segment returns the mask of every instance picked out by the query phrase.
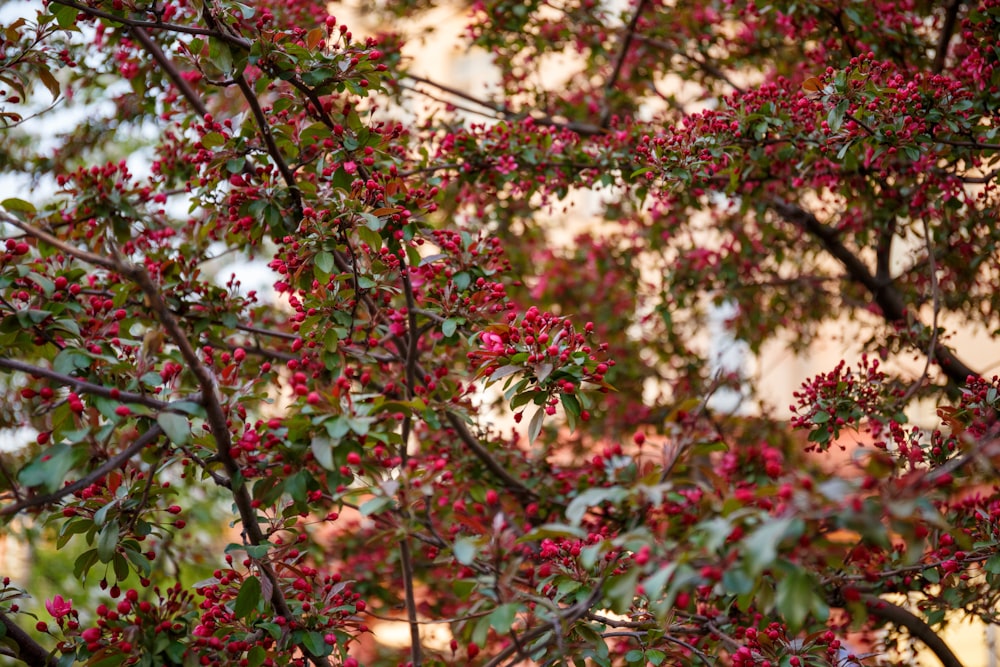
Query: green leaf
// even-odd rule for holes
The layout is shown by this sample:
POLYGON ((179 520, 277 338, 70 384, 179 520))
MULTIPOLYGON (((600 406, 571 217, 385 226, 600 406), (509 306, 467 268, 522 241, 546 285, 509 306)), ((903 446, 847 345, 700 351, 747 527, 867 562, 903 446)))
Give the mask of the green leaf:
POLYGON ((64 443, 58 443, 49 447, 18 473, 18 480, 27 487, 40 487, 50 493, 61 487, 66 476, 86 455, 85 451, 75 449, 64 443))
POLYGON ((466 579, 460 579, 454 581, 452 584, 452 590, 457 597, 462 600, 467 600, 472 593, 476 589, 477 585, 476 580, 466 579))
POLYGON ((849 101, 846 99, 842 99, 835 107, 831 109, 828 115, 827 122, 831 132, 837 133, 841 127, 849 105, 849 101))
POLYGON ((612 577, 609 581, 610 585, 607 594, 611 601, 611 608, 616 613, 625 613, 632 605, 635 598, 640 572, 639 568, 633 568, 623 575, 612 577))
POLYGON ((218 147, 225 143, 225 136, 218 132, 209 132, 202 137, 201 142, 203 146, 210 149, 218 147))
POLYGON ((248 667, 260 667, 266 659, 267 653, 263 647, 258 644, 256 644, 248 651, 247 658, 248 667))
POLYGON ((189 441, 191 432, 190 423, 187 417, 176 413, 168 412, 163 412, 157 415, 156 421, 173 444, 180 445, 185 445, 189 441))
POLYGON ((335 259, 332 253, 325 251, 321 251, 314 256, 314 263, 315 267, 327 275, 332 274, 335 268, 335 259))
POLYGON ((590 508, 606 502, 617 503, 627 496, 627 491, 620 487, 599 488, 593 487, 587 489, 575 497, 570 503, 565 512, 566 518, 573 524, 579 524, 586 513, 590 508))
POLYGON ((75 25, 78 13, 78 10, 74 7, 66 5, 60 5, 55 3, 51 3, 48 8, 50 12, 54 15, 60 28, 68 28, 75 25))
POLYGON ((313 656, 320 657, 328 655, 332 652, 332 646, 326 644, 323 633, 315 631, 304 632, 301 638, 301 643, 313 656))
POLYGON ((335 465, 333 455, 333 441, 326 437, 318 436, 313 438, 310 444, 310 448, 317 462, 326 470, 335 470, 340 467, 335 465))
POLYGON ((498 634, 503 635, 509 633, 512 626, 520 609, 520 605, 513 603, 508 603, 498 606, 489 616, 490 624, 498 634))
POLYGON ((667 657, 665 652, 657 649, 650 649, 645 652, 645 660, 656 667, 662 664, 667 657))
POLYGON ((794 633, 801 629, 807 617, 811 611, 819 612, 818 615, 822 615, 826 608, 826 604, 819 594, 820 587, 810 574, 801 568, 795 567, 782 579, 778 583, 776 597, 776 607, 783 620, 788 624, 790 631, 794 633))
MULTIPOLYGON (((27 201, 17 198, 7 198, 0 202, 0 206, 11 212, 18 212, 34 214, 37 210, 34 205, 27 201)), ((75 10, 73 10, 75 16, 75 10)))
POLYGON ((486 382, 487 385, 491 384, 503 378, 524 370, 523 367, 516 365, 504 365, 494 371, 489 377, 486 382))
POLYGON ((787 518, 769 519, 743 540, 744 546, 742 551, 745 555, 745 561, 749 572, 752 577, 757 577, 766 569, 772 565, 776 558, 778 546, 792 525, 793 519, 787 518))
POLYGON ((81 554, 74 563, 73 575, 77 579, 83 579, 86 574, 98 561, 98 556, 97 549, 89 549, 81 554))
POLYGON ((74 375, 77 370, 89 368, 92 362, 91 356, 71 348, 66 348, 61 351, 52 362, 53 370, 58 373, 65 375, 74 375))
POLYGON ((117 520, 113 520, 104 525, 98 535, 96 548, 98 558, 101 562, 106 563, 111 562, 117 550, 120 536, 120 528, 117 520))
POLYGON ((228 76, 233 74, 233 68, 234 62, 231 50, 227 43, 214 37, 209 37, 209 60, 219 71, 228 76))
POLYGON ((753 590, 754 582, 744 571, 738 568, 729 568, 723 573, 722 583, 727 593, 738 595, 743 595, 753 590))
POLYGON ((478 542, 475 538, 462 536, 457 538, 453 546, 453 553, 455 557, 462 565, 471 565, 475 559, 479 549, 478 542))
POLYGON ((471 276, 467 271, 463 271, 455 274, 452 278, 452 280, 458 290, 463 291, 467 289, 471 283, 471 276))
POLYGON ((534 414, 529 424, 528 435, 529 443, 533 443, 537 438, 541 431, 545 414, 545 407, 539 407, 534 414))
POLYGON ((133 549, 127 548, 123 548, 123 552, 128 560, 135 566, 142 576, 148 577, 150 575, 152 566, 148 558, 144 555, 133 549))
POLYGON ((255 611, 261 599, 261 593, 262 589, 260 579, 256 576, 251 576, 244 580, 244 581, 236 598, 234 606, 234 612, 237 618, 244 619, 248 618, 251 613, 255 611))
POLYGON ((984 564, 984 569, 991 574, 1000 574, 1000 554, 995 554, 988 559, 984 564))
POLYGON ((458 318, 447 318, 442 324, 441 328, 442 332, 445 337, 450 337, 454 335, 457 329, 459 322, 458 318))
POLYGON ((388 509, 392 506, 393 502, 391 498, 380 496, 371 499, 362 504, 358 509, 362 516, 368 516, 379 513, 388 509))
POLYGON ((517 542, 522 543, 554 538, 564 538, 584 540, 587 538, 587 532, 581 528, 566 524, 552 523, 548 523, 541 526, 536 527, 518 539, 517 542))

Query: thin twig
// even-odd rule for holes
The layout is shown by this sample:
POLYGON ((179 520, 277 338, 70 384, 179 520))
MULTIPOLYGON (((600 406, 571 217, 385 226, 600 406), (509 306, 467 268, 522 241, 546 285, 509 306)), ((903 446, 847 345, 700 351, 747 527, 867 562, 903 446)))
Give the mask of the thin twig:
MULTIPOLYGON (((128 263, 120 258, 103 256, 73 246, 40 229, 0 212, 0 218, 16 226, 34 237, 51 245, 80 260, 115 272, 133 281, 144 293, 158 320, 177 349, 201 388, 202 404, 206 411, 208 425, 216 442, 218 456, 232 481, 240 477, 240 467, 233 458, 231 437, 225 412, 221 403, 215 378, 198 356, 174 314, 163 298, 160 290, 143 267, 128 263)), ((233 484, 232 492, 248 541, 254 545, 265 544, 266 538, 260 529, 246 484, 233 484)), ((261 569, 272 584, 272 605, 279 615, 291 620, 292 614, 281 590, 277 576, 268 563, 261 563, 261 569)))
POLYGON ((507 489, 524 503, 531 502, 537 499, 537 494, 513 476, 502 466, 497 462, 470 431, 460 417, 452 411, 446 411, 445 417, 460 439, 487 468, 506 485, 507 489))
POLYGON ((131 403, 159 410, 168 407, 169 403, 141 394, 119 390, 101 385, 96 384, 34 365, 0 356, 0 368, 23 372, 38 377, 43 377, 65 386, 70 387, 81 393, 99 396, 118 401, 124 404, 131 403))
MULTIPOLYGON (((538 125, 555 127, 568 130, 583 136, 592 136, 605 134, 606 130, 600 126, 570 121, 561 121, 547 114, 538 115, 514 111, 503 105, 479 98, 466 92, 412 73, 405 75, 408 79, 431 86, 455 96, 496 112, 511 120, 521 120, 529 117, 538 125)), ((414 89, 421 94, 426 94, 422 91, 414 89)))
POLYGON ((954 33, 957 21, 957 15, 964 0, 952 0, 946 10, 944 21, 936 48, 935 57, 932 66, 932 73, 939 74, 943 71, 945 67, 951 39, 954 33))
MULTIPOLYGON (((522 642, 527 644, 551 631, 561 636, 565 631, 567 625, 571 625, 584 616, 596 603, 600 599, 605 578, 602 578, 593 589, 587 598, 561 610, 556 617, 537 627, 524 633, 521 638, 522 642)), ((491 659, 484 667, 498 667, 518 651, 517 645, 511 644, 491 659)))
POLYGON ((65 497, 89 486, 112 471, 120 467, 143 449, 157 440, 164 433, 158 424, 153 424, 147 431, 132 442, 128 447, 106 461, 93 471, 82 478, 49 494, 30 497, 22 501, 0 509, 0 516, 9 516, 17 514, 25 509, 44 506, 57 502, 65 497))
POLYGON ((662 638, 668 642, 673 643, 682 647, 689 651, 698 657, 706 666, 711 667, 715 664, 709 658, 706 653, 705 653, 693 645, 678 638, 672 636, 668 634, 664 634, 662 638))
POLYGON ((898 627, 902 627, 908 630, 911 635, 919 639, 932 651, 945 667, 963 667, 963 665, 943 640, 925 621, 906 609, 895 604, 874 596, 864 596, 864 600, 868 609, 873 615, 898 627))
POLYGON ((174 84, 188 102, 203 119, 209 112, 206 105, 191 85, 181 74, 174 64, 164 53, 160 47, 148 34, 144 28, 133 25, 131 31, 133 35, 153 58, 174 84))
POLYGON ((292 204, 296 218, 296 222, 301 219, 303 207, 301 193, 294 175, 288 165, 276 143, 267 118, 253 90, 242 73, 234 77, 237 85, 246 101, 257 124, 269 155, 280 173, 292 198, 292 204))
POLYGON ((131 19, 106 12, 72 0, 51 0, 53 4, 57 4, 73 8, 88 15, 101 18, 133 28, 151 29, 218 38, 234 46, 247 50, 253 45, 247 40, 241 39, 235 36, 210 29, 158 21, 151 21, 131 19))
POLYGON ((18 649, 17 658, 22 661, 30 667, 55 667, 58 663, 53 653, 48 651, 16 623, 5 612, 0 612, 0 623, 5 629, 5 634, 14 642, 18 649))
MULTIPOLYGON (((419 336, 417 325, 416 302, 404 253, 400 253, 400 274, 408 310, 408 328, 405 367, 405 378, 408 400, 412 400, 416 394, 416 373, 419 336)), ((408 535, 404 534, 400 542, 400 551, 404 588, 405 603, 409 622, 411 660, 413 667, 420 667, 422 661, 420 637, 414 587, 414 570, 408 535)), ((408 459, 408 447, 412 424, 412 415, 408 414, 404 417, 401 432, 400 457, 405 470, 408 459)), ((406 508, 405 483, 401 483, 399 488, 404 512, 409 512, 406 508)))
POLYGON ((899 405, 904 405, 913 397, 928 378, 931 362, 935 357, 938 334, 938 323, 941 305, 940 292, 937 277, 937 270, 928 222, 924 216, 922 222, 929 264, 929 271, 932 296, 933 311, 932 315, 931 336, 925 356, 925 365, 919 377, 898 401, 899 405))
POLYGON ((620 76, 630 48, 635 37, 638 22, 647 4, 647 0, 639 0, 635 10, 626 28, 624 36, 611 73, 604 85, 604 109, 600 124, 603 129, 609 128, 612 112, 608 100, 610 94, 616 85, 620 76))
POLYGON ((661 49, 692 63, 706 74, 723 82, 729 86, 732 90, 738 93, 743 93, 744 89, 738 85, 720 68, 709 61, 697 58, 670 44, 664 41, 646 36, 637 34, 634 38, 635 40, 661 49))
MULTIPOLYGON (((889 322, 905 321, 907 316, 907 306, 901 293, 890 284, 881 284, 869 270, 865 263, 842 242, 837 231, 822 223, 811 213, 797 205, 774 198, 770 203, 772 209, 788 222, 801 229, 820 242, 823 248, 843 265, 852 281, 865 287, 877 305, 881 308, 883 317, 889 322)), ((944 346, 938 346, 934 351, 934 357, 944 373, 956 387, 964 386, 969 376, 979 377, 977 373, 944 346)))

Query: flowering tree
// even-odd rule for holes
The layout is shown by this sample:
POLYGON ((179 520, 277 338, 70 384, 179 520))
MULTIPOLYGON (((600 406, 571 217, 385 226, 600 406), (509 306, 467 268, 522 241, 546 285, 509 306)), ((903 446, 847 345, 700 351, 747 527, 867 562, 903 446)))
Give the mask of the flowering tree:
POLYGON ((0 34, 0 170, 23 190, 1 200, 0 330, 3 424, 33 428, 33 443, 0 459, 0 518, 69 553, 72 585, 32 607, 29 583, 6 577, 0 589, 0 651, 32 665, 348 665, 367 664, 842 665, 894 659, 893 644, 915 636, 950 667, 962 664, 936 632, 955 615, 993 620, 1000 591, 1000 495, 995 487, 999 382, 976 374, 986 362, 949 345, 949 327, 1000 328, 1000 230, 997 214, 1000 1, 695 3, 481 0, 467 8, 466 42, 490 54, 502 76, 491 90, 452 89, 403 55, 402 27, 431 3, 392 2, 376 10, 386 33, 361 40, 316 2, 208 0, 51 0, 8 21, 0 34), (767 417, 767 386, 714 370, 704 335, 709 310, 724 303, 738 312, 727 325, 755 353, 776 340, 804 350, 827 322, 849 327, 868 354, 803 382, 790 420, 767 417), (551 245, 548 233, 578 192, 597 193, 600 222, 567 246, 551 245), (244 290, 238 277, 214 279, 218 258, 262 259, 274 276, 274 296, 244 290), (362 652, 371 625, 387 617, 409 627, 409 647, 398 654, 362 652), (708 399, 728 386, 762 407, 759 418, 716 414, 708 399), (62 108, 89 110, 73 130, 40 140, 38 127, 62 108), (908 425, 907 408, 919 400, 937 404, 940 424, 908 425), (826 452, 846 438, 867 441, 847 464, 828 465, 826 452), (446 624, 451 642, 432 646, 420 630, 446 624), (515 434, 491 425, 505 406, 520 426, 515 434))

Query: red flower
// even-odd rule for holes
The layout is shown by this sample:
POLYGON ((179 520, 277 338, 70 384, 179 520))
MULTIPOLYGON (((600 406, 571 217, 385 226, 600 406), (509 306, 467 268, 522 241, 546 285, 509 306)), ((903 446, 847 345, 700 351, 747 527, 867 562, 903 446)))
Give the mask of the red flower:
POLYGON ((72 600, 66 600, 60 595, 55 595, 53 599, 45 601, 45 608, 53 618, 58 619, 68 615, 72 612, 72 600))

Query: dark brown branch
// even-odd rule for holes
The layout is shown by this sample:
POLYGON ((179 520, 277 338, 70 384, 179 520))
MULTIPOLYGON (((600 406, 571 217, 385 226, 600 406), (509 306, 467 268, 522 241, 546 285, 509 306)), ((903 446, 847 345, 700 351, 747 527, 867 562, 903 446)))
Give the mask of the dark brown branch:
POLYGON ((980 177, 968 176, 963 176, 959 177, 962 182, 968 184, 988 184, 999 176, 1000 176, 1000 167, 998 167, 980 177))
POLYGON ((133 35, 153 58, 159 66, 168 76, 173 83, 196 112, 203 118, 209 113, 208 108, 191 85, 181 74, 174 64, 164 53, 160 47, 148 34, 144 28, 132 25, 131 31, 133 35))
MULTIPOLYGON (((119 268, 121 273, 135 282, 143 291, 170 339, 178 348, 191 373, 195 376, 201 390, 208 423, 216 444, 218 456, 231 481, 241 475, 240 467, 233 457, 231 436, 225 411, 221 403, 216 379, 211 372, 202 362, 173 313, 163 298, 160 290, 143 267, 122 264, 119 268)), ((231 488, 247 540, 254 545, 266 543, 266 538, 261 530, 246 485, 233 483, 231 488)), ((261 562, 261 569, 272 584, 272 604, 278 614, 291 619, 292 615, 280 588, 277 576, 269 565, 261 562)))
MULTIPOLYGON (((218 456, 231 480, 240 476, 240 468, 232 456, 232 441, 225 412, 221 404, 216 381, 211 372, 204 366, 172 311, 164 300, 158 287, 143 267, 130 264, 118 258, 107 257, 79 249, 45 232, 6 214, 0 214, 0 219, 11 223, 36 238, 52 245, 80 260, 120 274, 136 283, 144 293, 157 318, 172 342, 176 345, 189 369, 198 383, 202 393, 202 403, 206 411, 209 427, 216 441, 218 456)), ((251 544, 258 545, 267 541, 260 527, 246 485, 232 483, 232 492, 247 539, 251 544)), ((292 619, 292 614, 280 588, 277 576, 268 563, 260 563, 261 570, 272 584, 272 604, 276 612, 285 618, 292 619)))
POLYGON ((933 312, 932 310, 931 336, 926 353, 925 365, 919 377, 899 400, 899 405, 906 405, 923 385, 929 374, 931 361, 934 357, 937 346, 939 317, 941 308, 941 298, 937 277, 937 267, 934 256, 934 252, 929 225, 925 217, 922 222, 929 265, 930 284, 932 295, 933 312))
MULTIPOLYGON (((297 222, 301 220, 303 207, 301 195, 296 179, 275 141, 267 118, 252 88, 241 71, 234 73, 233 80, 241 92, 254 118, 266 147, 268 154, 281 175, 291 196, 297 222)), ((211 4, 206 2, 202 9, 201 16, 212 30, 220 34, 227 34, 219 24, 213 13, 211 4)))
POLYGON ((450 411, 445 413, 446 418, 461 440, 484 465, 498 478, 505 484, 508 490, 516 496, 522 502, 531 502, 537 498, 537 494, 526 486, 519 480, 514 477, 502 466, 497 462, 468 429, 459 416, 450 411))
MULTIPOLYGON (((843 244, 836 231, 820 222, 814 215, 798 206, 779 200, 772 200, 771 207, 786 221, 798 227, 819 241, 825 250, 844 266, 850 279, 866 288, 877 305, 881 308, 883 316, 888 322, 901 322, 907 319, 907 305, 899 291, 889 283, 880 283, 858 256, 843 244)), ((934 357, 944 373, 955 386, 965 386, 968 377, 979 375, 944 346, 938 345, 933 351, 934 357)))
POLYGON ((981 149, 995 151, 1000 150, 1000 144, 984 143, 973 141, 960 141, 935 138, 934 142, 955 147, 971 148, 976 149, 981 149))
MULTIPOLYGON (((411 401, 415 397, 418 347, 420 334, 417 325, 417 306, 404 253, 400 253, 400 274, 407 305, 408 327, 405 366, 405 377, 407 397, 411 401)), ((410 634, 410 651, 413 667, 420 667, 422 660, 420 635, 414 589, 414 577, 413 564, 408 535, 404 535, 400 544, 400 550, 404 589, 404 595, 410 634)), ((404 418, 401 433, 400 456, 404 469, 408 459, 407 449, 412 423, 412 416, 408 413, 404 418)), ((401 484, 399 489, 405 494, 405 485, 401 484)))
POLYGON ((626 28, 624 36, 611 73, 604 85, 604 109, 600 124, 603 129, 609 128, 612 112, 608 101, 608 96, 617 84, 624 66, 630 48, 634 40, 639 20, 648 0, 639 0, 636 8, 626 28))
POLYGON ((90 252, 72 245, 39 228, 33 226, 7 213, 0 211, 0 221, 8 223, 20 229, 30 236, 43 241, 70 255, 87 263, 112 271, 117 270, 117 263, 110 258, 90 252))
POLYGON ((723 82, 736 92, 739 93, 745 92, 743 88, 735 83, 723 70, 712 62, 695 57, 667 42, 642 35, 635 35, 635 40, 656 47, 691 63, 703 72, 708 75, 723 82))
MULTIPOLYGON (((592 136, 605 134, 606 130, 596 125, 558 120, 547 114, 537 115, 511 110, 507 106, 482 99, 463 91, 415 74, 407 74, 406 78, 435 88, 493 111, 510 120, 518 120, 530 117, 538 125, 555 127, 569 130, 583 136, 592 136)), ((419 89, 414 89, 423 94, 419 89)))
POLYGON ((843 45, 843 49, 852 57, 857 56, 858 52, 853 39, 843 22, 843 9, 838 9, 835 11, 824 7, 821 5, 816 5, 821 13, 827 16, 841 38, 843 45))
POLYGON ((11 619, 7 614, 0 612, 0 623, 6 628, 6 636, 11 638, 18 647, 18 653, 17 658, 31 667, 55 667, 57 663, 55 657, 11 619))
MULTIPOLYGON (((561 638, 564 633, 566 626, 574 623, 587 614, 590 610, 600 599, 604 582, 603 578, 595 586, 587 598, 560 610, 555 618, 524 633, 520 638, 522 644, 528 644, 551 631, 561 638)), ((506 660, 519 651, 519 644, 513 642, 486 663, 485 667, 499 667, 506 660)))
POLYGON ((0 368, 23 372, 34 376, 47 378, 64 386, 68 386, 81 393, 95 395, 125 403, 131 403, 141 405, 155 409, 162 409, 168 406, 166 402, 158 400, 148 396, 131 392, 127 392, 92 383, 47 369, 4 357, 0 357, 0 368))
POLYGON ((87 487, 123 465, 129 460, 158 439, 163 433, 162 429, 155 423, 147 431, 132 442, 128 447, 106 461, 100 466, 82 478, 52 493, 40 496, 33 496, 19 502, 0 509, 0 516, 12 516, 26 509, 48 505, 57 502, 63 498, 87 487))
POLYGON ((237 47, 248 50, 251 46, 250 42, 225 33, 214 30, 178 24, 132 19, 106 12, 72 0, 51 0, 53 3, 73 8, 82 13, 134 28, 161 30, 217 38, 237 47))
POLYGON ((289 167, 275 141, 268 121, 252 88, 241 73, 234 78, 243 95, 259 128, 268 153, 282 177, 290 193, 297 221, 302 217, 303 206, 300 191, 294 175, 289 167))
POLYGON ((864 600, 869 611, 875 616, 896 626, 907 629, 911 635, 921 640, 937 657, 945 667, 964 667, 948 646, 934 630, 923 620, 906 609, 880 598, 873 596, 865 596, 864 600))
POLYGON ((944 21, 936 48, 935 57, 932 66, 933 73, 939 74, 943 71, 945 66, 951 39, 955 30, 958 13, 963 1, 964 0, 952 0, 946 10, 944 21))
POLYGON ((894 216, 889 225, 881 234, 878 239, 876 249, 876 268, 875 279, 881 284, 887 284, 891 279, 891 266, 892 246, 895 238, 896 226, 896 220, 894 216))

